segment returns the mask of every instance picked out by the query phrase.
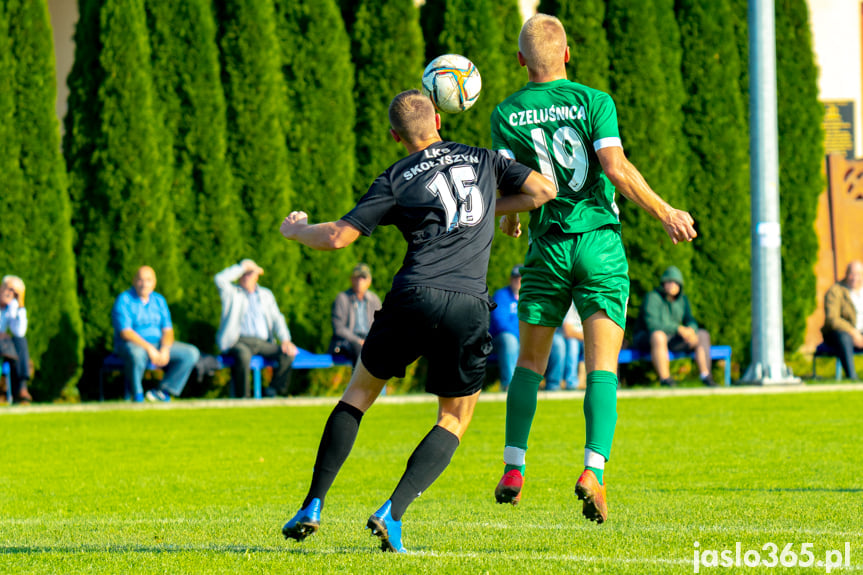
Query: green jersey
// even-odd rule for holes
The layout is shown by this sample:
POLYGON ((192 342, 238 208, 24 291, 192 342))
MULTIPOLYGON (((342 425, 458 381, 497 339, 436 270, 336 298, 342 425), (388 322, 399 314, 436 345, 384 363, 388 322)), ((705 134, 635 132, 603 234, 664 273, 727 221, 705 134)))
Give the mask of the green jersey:
POLYGON ((594 230, 610 224, 619 225, 619 212, 614 200, 614 188, 603 172, 595 151, 605 147, 621 146, 615 104, 608 94, 565 79, 542 83, 528 83, 497 106, 491 116, 492 148, 540 172, 555 184, 558 193, 555 199, 532 212, 529 225, 530 237, 535 238, 554 228, 567 233, 579 233, 594 230))

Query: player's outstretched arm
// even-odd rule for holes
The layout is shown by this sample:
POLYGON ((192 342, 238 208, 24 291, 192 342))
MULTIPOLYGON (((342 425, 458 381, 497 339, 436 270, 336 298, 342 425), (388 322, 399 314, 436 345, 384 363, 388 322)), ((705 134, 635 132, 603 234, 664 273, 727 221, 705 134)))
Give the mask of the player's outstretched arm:
POLYGON ((530 211, 537 208, 555 198, 557 194, 554 184, 538 172, 532 171, 520 189, 520 193, 497 198, 495 210, 496 215, 503 215, 500 219, 500 229, 506 234, 516 238, 521 236, 521 228, 518 213, 530 211))
POLYGON ((689 213, 672 207, 653 191, 639 171, 625 156, 622 148, 614 146, 599 149, 597 154, 604 172, 616 189, 661 222, 669 236, 675 244, 681 241, 690 241, 696 237, 697 233, 693 227, 694 221, 689 213))
POLYGON ((500 197, 496 199, 495 212, 496 216, 526 212, 536 209, 556 197, 557 192, 552 182, 537 172, 532 171, 520 188, 519 193, 500 197))
POLYGON ((362 233, 344 220, 316 224, 312 225, 308 223, 308 217, 305 212, 295 211, 285 218, 280 227, 280 232, 286 239, 298 241, 303 244, 316 250, 329 251, 344 248, 357 240, 362 233))

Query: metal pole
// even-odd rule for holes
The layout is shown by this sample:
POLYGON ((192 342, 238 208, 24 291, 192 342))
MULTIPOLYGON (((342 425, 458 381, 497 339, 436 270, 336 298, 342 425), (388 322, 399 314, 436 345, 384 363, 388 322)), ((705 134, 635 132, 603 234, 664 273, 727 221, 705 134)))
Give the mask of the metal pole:
POLYGON ((752 312, 752 362, 741 381, 757 384, 801 383, 800 379, 794 377, 784 362, 784 339, 782 319, 781 234, 779 219, 778 149, 774 0, 749 0, 748 20, 749 33, 751 194, 752 312))

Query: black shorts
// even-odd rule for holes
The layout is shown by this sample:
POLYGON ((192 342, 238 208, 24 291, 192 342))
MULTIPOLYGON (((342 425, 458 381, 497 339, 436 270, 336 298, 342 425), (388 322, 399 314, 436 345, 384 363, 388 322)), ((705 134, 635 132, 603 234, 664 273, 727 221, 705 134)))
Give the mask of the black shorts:
POLYGON ((423 355, 429 364, 426 386, 427 392, 443 397, 460 397, 472 395, 481 389, 485 377, 486 360, 492 349, 491 338, 488 332, 490 316, 490 300, 461 293, 425 287, 411 287, 391 292, 386 297, 381 310, 376 313, 374 322, 362 348, 362 363, 374 377, 381 379, 404 377, 406 367, 423 355))

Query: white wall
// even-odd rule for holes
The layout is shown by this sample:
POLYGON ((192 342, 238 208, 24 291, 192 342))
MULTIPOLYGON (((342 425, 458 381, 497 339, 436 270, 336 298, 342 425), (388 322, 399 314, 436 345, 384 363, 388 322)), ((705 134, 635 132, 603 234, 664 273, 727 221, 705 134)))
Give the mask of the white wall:
POLYGON ((861 0, 808 0, 816 59, 819 70, 819 97, 822 101, 831 100, 855 100, 855 158, 863 155, 861 112, 861 95, 863 88, 861 81, 861 14, 861 0))
POLYGON ((66 80, 74 62, 74 45, 73 38, 78 17, 77 0, 49 0, 49 5, 55 53, 57 92, 56 109, 57 116, 60 121, 61 135, 63 131, 63 120, 67 110, 68 91, 66 80))

